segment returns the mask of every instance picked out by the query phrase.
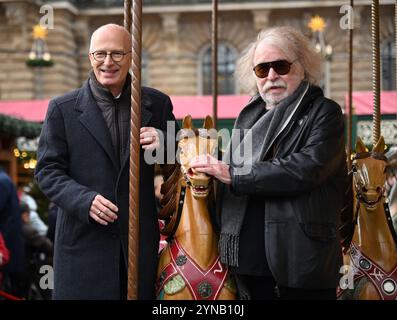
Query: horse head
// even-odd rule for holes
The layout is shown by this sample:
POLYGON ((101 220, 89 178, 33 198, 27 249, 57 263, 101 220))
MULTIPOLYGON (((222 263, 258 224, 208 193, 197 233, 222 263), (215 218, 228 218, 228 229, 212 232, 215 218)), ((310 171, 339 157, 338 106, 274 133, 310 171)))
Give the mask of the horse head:
POLYGON ((371 151, 367 150, 359 137, 356 144, 356 154, 352 162, 353 184, 352 188, 355 196, 355 207, 351 221, 345 224, 345 230, 350 232, 345 239, 344 243, 346 256, 344 258, 345 264, 350 265, 350 281, 353 280, 353 287, 342 285, 339 292, 340 299, 350 299, 367 300, 378 299, 393 300, 397 299, 395 287, 397 280, 397 254, 395 242, 395 234, 392 229, 384 194, 385 188, 386 172, 389 165, 384 154, 385 150, 385 143, 382 136, 371 151))
POLYGON ((381 137, 371 152, 368 152, 360 138, 358 138, 356 145, 356 154, 352 164, 353 178, 353 185, 359 202, 360 202, 365 206, 367 210, 372 211, 376 210, 379 206, 383 205, 383 201, 381 201, 384 195, 384 189, 386 177, 387 160, 384 154, 385 148, 385 143, 383 137, 381 137))
POLYGON ((182 129, 178 134, 178 150, 177 157, 179 164, 175 166, 165 174, 166 178, 161 191, 164 195, 164 206, 159 214, 160 219, 165 220, 165 226, 160 232, 168 237, 167 244, 160 253, 156 286, 156 294, 158 299, 184 300, 188 299, 207 300, 219 299, 223 300, 235 298, 236 291, 234 281, 230 276, 228 268, 221 263, 218 251, 218 238, 214 230, 210 213, 210 205, 214 199, 213 186, 213 178, 203 173, 198 172, 191 167, 192 160, 199 156, 215 155, 217 144, 217 135, 212 118, 208 115, 203 123, 203 127, 197 130, 193 127, 191 115, 184 117, 182 129))
POLYGON ((190 163, 195 157, 209 154, 213 155, 217 146, 217 135, 212 118, 208 115, 205 119, 202 128, 198 129, 195 129, 192 123, 192 117, 189 115, 184 118, 178 145, 178 149, 179 159, 184 180, 186 181, 187 187, 191 188, 192 194, 196 199, 206 197, 208 196, 210 188, 212 185, 213 178, 204 173, 201 173, 190 167, 190 163))

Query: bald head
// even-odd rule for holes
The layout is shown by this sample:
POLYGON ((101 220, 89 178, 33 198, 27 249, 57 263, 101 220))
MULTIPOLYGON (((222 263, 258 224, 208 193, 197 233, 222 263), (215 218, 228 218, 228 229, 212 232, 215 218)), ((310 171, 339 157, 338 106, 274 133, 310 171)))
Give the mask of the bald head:
POLYGON ((132 44, 131 37, 128 31, 123 27, 119 25, 115 24, 107 24, 98 28, 92 33, 90 43, 90 47, 89 51, 92 52, 96 50, 94 45, 102 38, 108 36, 112 37, 116 35, 120 37, 123 41, 125 47, 124 49, 128 51, 131 48, 132 44))
POLYGON ((131 43, 132 43, 130 35, 123 27, 115 24, 107 24, 95 30, 91 37, 90 45, 89 58, 95 75, 98 82, 111 91, 114 96, 118 96, 122 90, 124 84, 126 80, 131 63, 131 43))

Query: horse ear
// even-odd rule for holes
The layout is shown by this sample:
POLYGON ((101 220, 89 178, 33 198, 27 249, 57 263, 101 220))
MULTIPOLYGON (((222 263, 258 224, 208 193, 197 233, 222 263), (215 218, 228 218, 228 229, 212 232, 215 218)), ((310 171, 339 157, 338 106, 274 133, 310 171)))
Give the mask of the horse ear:
POLYGON ((193 125, 192 124, 192 120, 191 115, 188 115, 184 117, 182 127, 184 129, 192 129, 193 125))
POLYGON ((383 154, 385 151, 385 142, 383 136, 381 136, 376 144, 373 148, 372 151, 374 152, 383 154))
POLYGON ((205 119, 203 124, 203 128, 207 129, 207 130, 211 129, 215 127, 214 124, 214 122, 211 116, 207 115, 205 119))
POLYGON ((361 138, 359 137, 357 137, 356 144, 355 152, 358 153, 362 153, 366 151, 366 148, 361 138))

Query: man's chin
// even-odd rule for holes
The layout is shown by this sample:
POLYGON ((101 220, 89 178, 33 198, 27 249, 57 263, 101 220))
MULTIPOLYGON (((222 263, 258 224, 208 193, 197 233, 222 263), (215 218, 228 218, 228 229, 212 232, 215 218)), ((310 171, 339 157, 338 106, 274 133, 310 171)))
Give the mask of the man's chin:
POLYGON ((265 102, 267 106, 275 106, 282 100, 288 96, 285 94, 277 96, 265 94, 266 95, 262 95, 262 97, 265 102))

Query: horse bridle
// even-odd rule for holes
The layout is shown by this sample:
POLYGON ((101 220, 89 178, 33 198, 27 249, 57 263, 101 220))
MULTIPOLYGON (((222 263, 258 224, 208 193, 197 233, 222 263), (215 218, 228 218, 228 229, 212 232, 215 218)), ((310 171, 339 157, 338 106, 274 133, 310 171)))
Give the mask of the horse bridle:
MULTIPOLYGON (((355 186, 356 190, 356 194, 357 202, 356 209, 354 214, 353 225, 357 225, 358 214, 359 212, 361 202, 372 206, 381 201, 381 199, 385 197, 383 190, 379 195, 376 201, 368 202, 367 197, 362 193, 361 188, 356 188, 355 186)), ((387 223, 395 243, 397 246, 397 234, 394 228, 391 216, 389 207, 388 202, 384 202, 383 205, 386 217, 387 223)), ((361 152, 356 154, 353 159, 353 161, 357 159, 363 159, 369 157, 387 162, 388 161, 385 155, 381 153, 375 152, 361 152)), ((354 174, 354 166, 352 166, 352 171, 354 174)))

